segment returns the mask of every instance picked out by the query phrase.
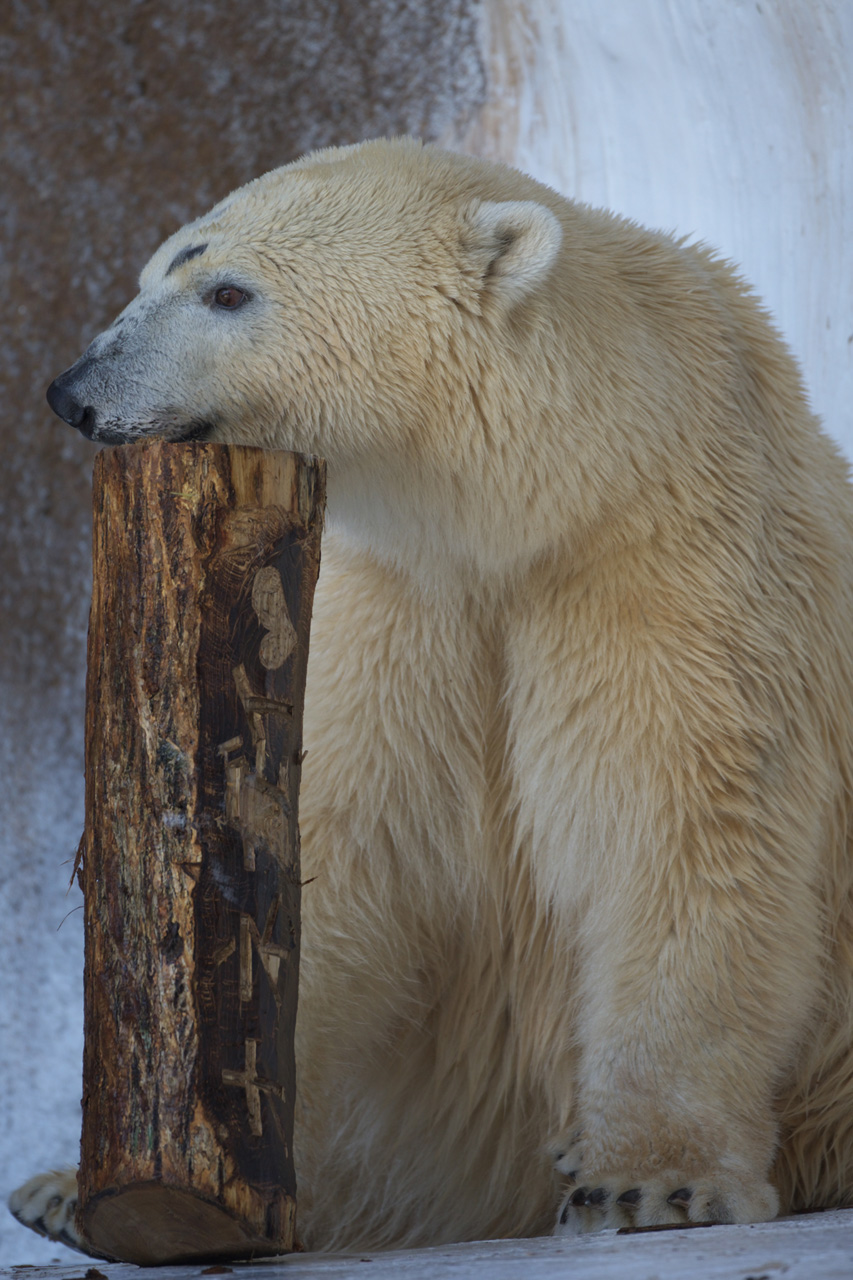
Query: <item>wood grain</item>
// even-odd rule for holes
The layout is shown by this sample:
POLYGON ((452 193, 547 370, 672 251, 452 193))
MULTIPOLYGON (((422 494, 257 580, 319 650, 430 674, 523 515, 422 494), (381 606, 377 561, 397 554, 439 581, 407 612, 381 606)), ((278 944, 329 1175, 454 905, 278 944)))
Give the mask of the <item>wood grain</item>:
POLYGON ((214 445, 153 443, 101 451, 95 467, 94 576, 88 657, 84 881, 86 924, 84 1111, 78 1223, 97 1251, 122 1260, 145 1264, 279 1253, 293 1247, 295 1183, 291 1146, 295 1087, 293 1041, 297 997, 300 893, 298 809, 303 697, 313 592, 318 569, 325 480, 322 462, 289 454, 214 445))

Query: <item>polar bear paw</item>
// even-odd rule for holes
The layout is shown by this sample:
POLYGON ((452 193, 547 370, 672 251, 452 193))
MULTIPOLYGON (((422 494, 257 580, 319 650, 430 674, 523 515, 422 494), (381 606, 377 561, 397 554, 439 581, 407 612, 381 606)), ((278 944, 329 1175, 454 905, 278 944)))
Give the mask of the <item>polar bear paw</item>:
POLYGON ((8 1202, 9 1210, 18 1221, 41 1235, 86 1253, 92 1252, 78 1233, 75 1223, 75 1214, 77 1202, 77 1170, 73 1167, 65 1167, 35 1176, 11 1193, 8 1202))
POLYGON ((639 1177, 629 1171, 586 1176, 582 1168, 569 1167, 575 1163, 570 1152, 557 1158, 556 1167, 570 1184, 559 1210, 555 1234, 580 1234, 610 1228, 721 1223, 747 1223, 771 1220, 779 1212, 778 1192, 764 1179, 750 1179, 721 1167, 692 1177, 679 1170, 657 1171, 650 1177, 639 1177))

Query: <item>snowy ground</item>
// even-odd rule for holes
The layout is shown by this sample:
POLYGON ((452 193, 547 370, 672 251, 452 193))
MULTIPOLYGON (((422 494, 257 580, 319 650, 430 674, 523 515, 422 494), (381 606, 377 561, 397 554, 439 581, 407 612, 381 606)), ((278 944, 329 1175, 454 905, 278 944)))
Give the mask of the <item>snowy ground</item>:
MULTIPOLYGON (((232 1273, 236 1280, 441 1280, 761 1280, 850 1280, 853 1270, 853 1214, 853 1210, 748 1226, 730 1226, 622 1235, 612 1232, 566 1240, 543 1239, 487 1242, 428 1249, 361 1255, 298 1255, 259 1262, 206 1268, 205 1264, 157 1269, 157 1280, 189 1280, 199 1275, 232 1273)), ((97 1264, 94 1275, 89 1274, 85 1260, 78 1258, 77 1265, 26 1271, 27 1280, 103 1280, 133 1280, 137 1267, 97 1264)), ((23 1272, 0 1269, 0 1280, 22 1280, 23 1272)))

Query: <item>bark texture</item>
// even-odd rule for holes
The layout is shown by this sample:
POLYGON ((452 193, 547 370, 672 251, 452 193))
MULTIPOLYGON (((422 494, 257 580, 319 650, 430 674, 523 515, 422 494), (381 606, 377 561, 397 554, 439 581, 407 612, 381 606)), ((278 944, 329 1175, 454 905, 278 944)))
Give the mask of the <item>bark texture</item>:
POLYGON ((213 445, 155 443, 102 451, 95 465, 93 589, 87 684, 85 853, 83 865, 86 923, 84 1105, 79 1223, 96 1250, 113 1257, 142 1264, 278 1253, 293 1246, 295 1183, 291 1147, 295 1085, 293 1043, 297 995, 300 895, 298 809, 303 695, 324 496, 323 463, 289 454, 213 445))

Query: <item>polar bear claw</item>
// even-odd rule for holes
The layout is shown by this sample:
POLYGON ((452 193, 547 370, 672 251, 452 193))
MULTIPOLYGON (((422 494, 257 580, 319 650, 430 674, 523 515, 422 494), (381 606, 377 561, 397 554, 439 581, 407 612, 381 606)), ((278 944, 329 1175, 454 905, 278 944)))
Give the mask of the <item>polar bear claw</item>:
POLYGON ((583 1185, 583 1173, 578 1174, 582 1184, 566 1190, 558 1215, 554 1234, 580 1234, 609 1228, 669 1225, 744 1223, 769 1220, 776 1216, 779 1206, 779 1195, 770 1184, 758 1177, 754 1182, 739 1181, 722 1171, 715 1175, 689 1179, 676 1169, 642 1181, 624 1172, 596 1178, 593 1185, 583 1185))

